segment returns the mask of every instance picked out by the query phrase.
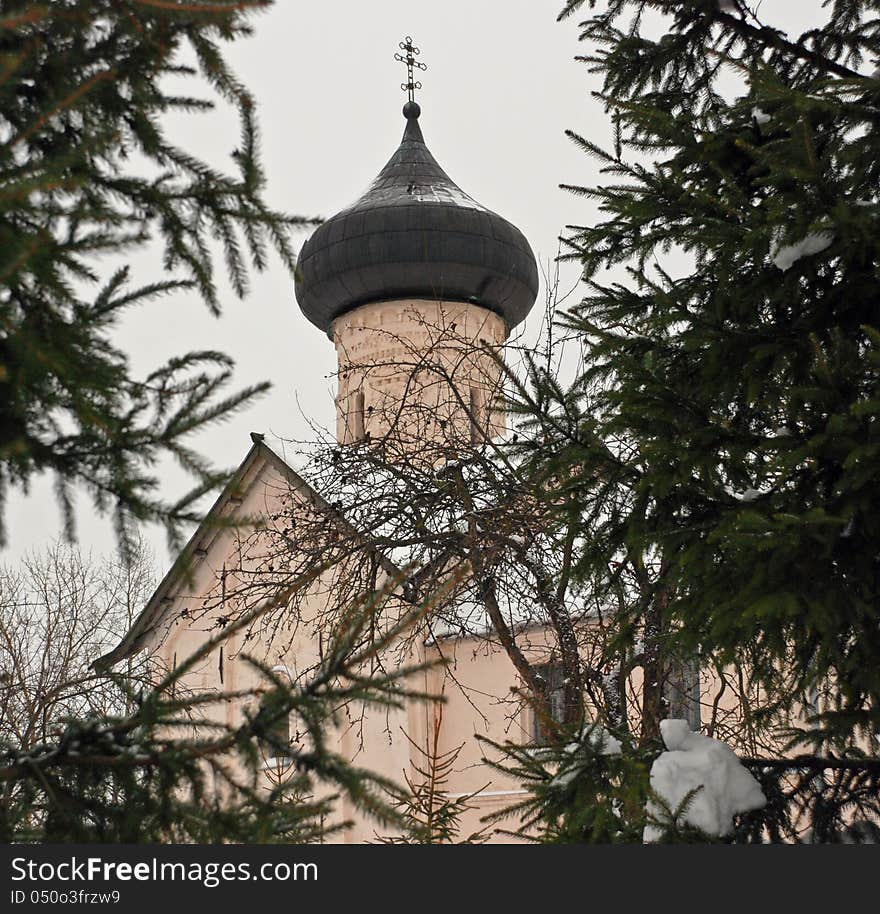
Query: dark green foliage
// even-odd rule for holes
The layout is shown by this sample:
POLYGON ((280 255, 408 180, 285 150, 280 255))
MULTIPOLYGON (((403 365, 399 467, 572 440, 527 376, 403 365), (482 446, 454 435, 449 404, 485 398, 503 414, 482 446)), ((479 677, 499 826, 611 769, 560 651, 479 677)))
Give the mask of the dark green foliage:
POLYGON ((736 843, 880 843, 880 759, 865 757, 864 753, 852 752, 846 759, 801 757, 785 760, 752 759, 743 761, 761 786, 768 803, 763 808, 737 817, 731 840, 736 843))
MULTIPOLYGON (((880 693, 880 429, 880 199, 880 78, 872 72, 880 58, 880 3, 839 0, 828 5, 827 21, 795 41, 761 24, 741 3, 613 0, 581 24, 591 52, 583 58, 604 81, 601 94, 616 128, 616 148, 606 152, 584 137, 572 139, 600 161, 608 183, 574 190, 598 200, 602 222, 569 229, 569 255, 582 263, 589 292, 567 321, 588 349, 587 369, 564 398, 550 392, 532 420, 573 490, 594 494, 598 478, 627 492, 605 516, 604 549, 585 551, 580 571, 585 576, 620 549, 662 556, 674 586, 665 616, 686 649, 746 663, 781 708, 793 708, 812 687, 833 681, 834 699, 821 708, 824 733, 846 741, 874 730, 880 693), (627 282, 607 282, 600 270, 625 266, 627 282), (663 13, 664 36, 644 24, 646 13, 663 13), (812 236, 811 251, 785 250, 812 236)), ((566 14, 586 6, 572 1, 566 14)))
MULTIPOLYGON (((761 706, 744 709, 750 727, 781 752, 802 753, 807 745, 816 756, 749 762, 769 801, 762 810, 739 817, 731 841, 863 841, 876 837, 878 814, 876 743, 880 694, 880 309, 880 4, 874 0, 831 0, 816 28, 794 38, 763 23, 754 4, 709 0, 569 0, 559 18, 586 12, 579 31, 589 50, 581 60, 604 81, 598 93, 612 121, 610 148, 571 131, 570 138, 600 167, 600 183, 567 188, 599 205, 597 224, 568 226, 568 258, 581 263, 587 294, 560 323, 584 348, 584 370, 566 389, 535 358, 511 408, 520 418, 518 449, 544 477, 553 501, 574 500, 582 518, 575 571, 617 614, 618 635, 607 645, 610 660, 644 634, 646 680, 664 677, 662 655, 647 676, 648 635, 657 635, 663 654, 721 669, 735 666, 762 694, 761 706), (622 571, 632 566, 638 599, 613 599, 635 589, 622 571)), ((645 794, 649 764, 620 778, 616 760, 589 755, 578 777, 561 782, 542 757, 504 746, 531 792, 522 805, 544 840, 617 840, 609 818, 609 796, 645 794)), ((679 824, 681 810, 667 810, 667 841, 708 840, 679 824)))
POLYGON ((498 823, 522 822, 512 834, 537 843, 641 843, 646 825, 660 832, 653 837, 655 843, 713 843, 736 844, 765 843, 877 843, 880 839, 880 761, 857 751, 842 759, 802 755, 788 759, 742 759, 744 765, 759 783, 768 802, 760 809, 735 816, 731 833, 723 837, 708 835, 685 821, 687 809, 701 788, 694 789, 673 809, 650 788, 650 771, 661 747, 636 748, 624 740, 619 753, 609 753, 600 728, 588 728, 567 742, 542 747, 484 742, 492 751, 486 761, 494 768, 516 778, 528 792, 525 799, 488 818, 498 823), (491 760, 500 752, 502 762, 491 760))
POLYGON ((127 356, 112 344, 112 331, 126 308, 191 288, 217 314, 216 260, 222 261, 237 296, 247 292, 248 267, 264 269, 271 248, 292 272, 288 231, 303 220, 274 212, 263 202, 264 180, 258 157, 254 99, 222 59, 221 46, 248 34, 251 15, 269 6, 271 0, 163 2, 152 0, 1 0, 0 5, 0 495, 44 472, 53 473, 69 536, 74 531, 70 487, 84 484, 100 511, 112 510, 124 546, 136 520, 161 520, 172 534, 196 516, 191 503, 222 477, 184 442, 188 434, 225 417, 265 388, 264 384, 229 395, 221 394, 231 375, 232 359, 220 352, 192 352, 173 359, 141 380, 132 376, 127 356), (223 174, 173 144, 165 134, 162 117, 175 111, 193 115, 213 107, 211 101, 178 92, 189 78, 236 107, 241 136, 227 140, 236 173, 223 174), (162 246, 166 276, 145 286, 132 287, 126 267, 108 273, 102 262, 130 254, 153 240, 162 246), (194 490, 174 504, 163 500, 152 468, 163 455, 171 455, 197 480, 194 490))
POLYGON ((505 823, 520 821, 515 836, 539 843, 641 843, 646 820, 645 806, 649 795, 648 778, 651 764, 658 748, 638 749, 624 742, 621 752, 608 752, 611 735, 601 728, 588 726, 582 732, 570 734, 570 739, 550 746, 523 746, 510 743, 498 744, 482 739, 490 751, 484 760, 492 767, 517 780, 528 793, 523 800, 490 817, 490 821, 505 823))

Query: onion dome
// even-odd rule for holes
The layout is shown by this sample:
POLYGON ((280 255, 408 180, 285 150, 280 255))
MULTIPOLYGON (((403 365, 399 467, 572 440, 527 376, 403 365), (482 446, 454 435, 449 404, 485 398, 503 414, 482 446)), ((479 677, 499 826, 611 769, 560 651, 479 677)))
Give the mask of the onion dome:
POLYGON ((295 292, 301 310, 312 323, 328 333, 333 319, 363 304, 396 299, 424 299, 471 302, 501 315, 511 328, 521 322, 534 304, 539 286, 536 260, 524 235, 513 224, 474 201, 449 178, 426 147, 419 124, 420 106, 411 100, 403 108, 407 123, 400 146, 360 200, 323 223, 302 247, 296 267, 295 292))

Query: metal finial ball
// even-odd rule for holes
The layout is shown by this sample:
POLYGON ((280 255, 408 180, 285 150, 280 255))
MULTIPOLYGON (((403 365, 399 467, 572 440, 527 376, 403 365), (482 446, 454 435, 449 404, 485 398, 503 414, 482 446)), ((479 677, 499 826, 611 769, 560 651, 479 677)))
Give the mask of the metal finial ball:
POLYGON ((408 119, 417 119, 420 115, 421 109, 418 103, 414 101, 408 101, 403 108, 403 115, 408 119))

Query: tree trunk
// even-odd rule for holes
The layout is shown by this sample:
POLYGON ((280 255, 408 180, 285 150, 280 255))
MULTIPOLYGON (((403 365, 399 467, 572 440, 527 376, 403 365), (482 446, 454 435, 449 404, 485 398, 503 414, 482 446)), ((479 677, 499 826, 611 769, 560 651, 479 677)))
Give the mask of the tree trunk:
POLYGON ((665 685, 666 713, 668 717, 686 720, 692 731, 699 732, 701 725, 700 692, 700 682, 699 661, 695 655, 685 659, 671 662, 665 685))
POLYGON ((643 668, 644 676, 642 692, 642 715, 640 741, 642 745, 660 738, 659 721, 665 717, 663 695, 662 618, 661 601, 659 593, 651 603, 646 615, 644 638, 644 659, 643 668))

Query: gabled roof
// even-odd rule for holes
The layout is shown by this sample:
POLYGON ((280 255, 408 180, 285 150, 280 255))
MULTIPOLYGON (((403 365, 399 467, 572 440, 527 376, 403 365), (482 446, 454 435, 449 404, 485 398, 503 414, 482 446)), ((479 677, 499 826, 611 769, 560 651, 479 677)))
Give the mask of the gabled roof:
POLYGON ((370 545, 368 538, 345 519, 344 515, 323 498, 310 484, 266 444, 260 435, 252 434, 253 445, 183 549, 127 633, 114 649, 93 661, 92 668, 99 671, 106 670, 142 649, 147 639, 161 623, 172 602, 172 595, 176 587, 187 578, 194 558, 205 554, 216 536, 229 526, 227 520, 259 475, 260 469, 267 465, 275 469, 284 480, 316 509, 326 514, 329 520, 345 534, 362 537, 366 545, 374 552, 383 571, 390 576, 401 577, 403 572, 376 547, 370 545))

